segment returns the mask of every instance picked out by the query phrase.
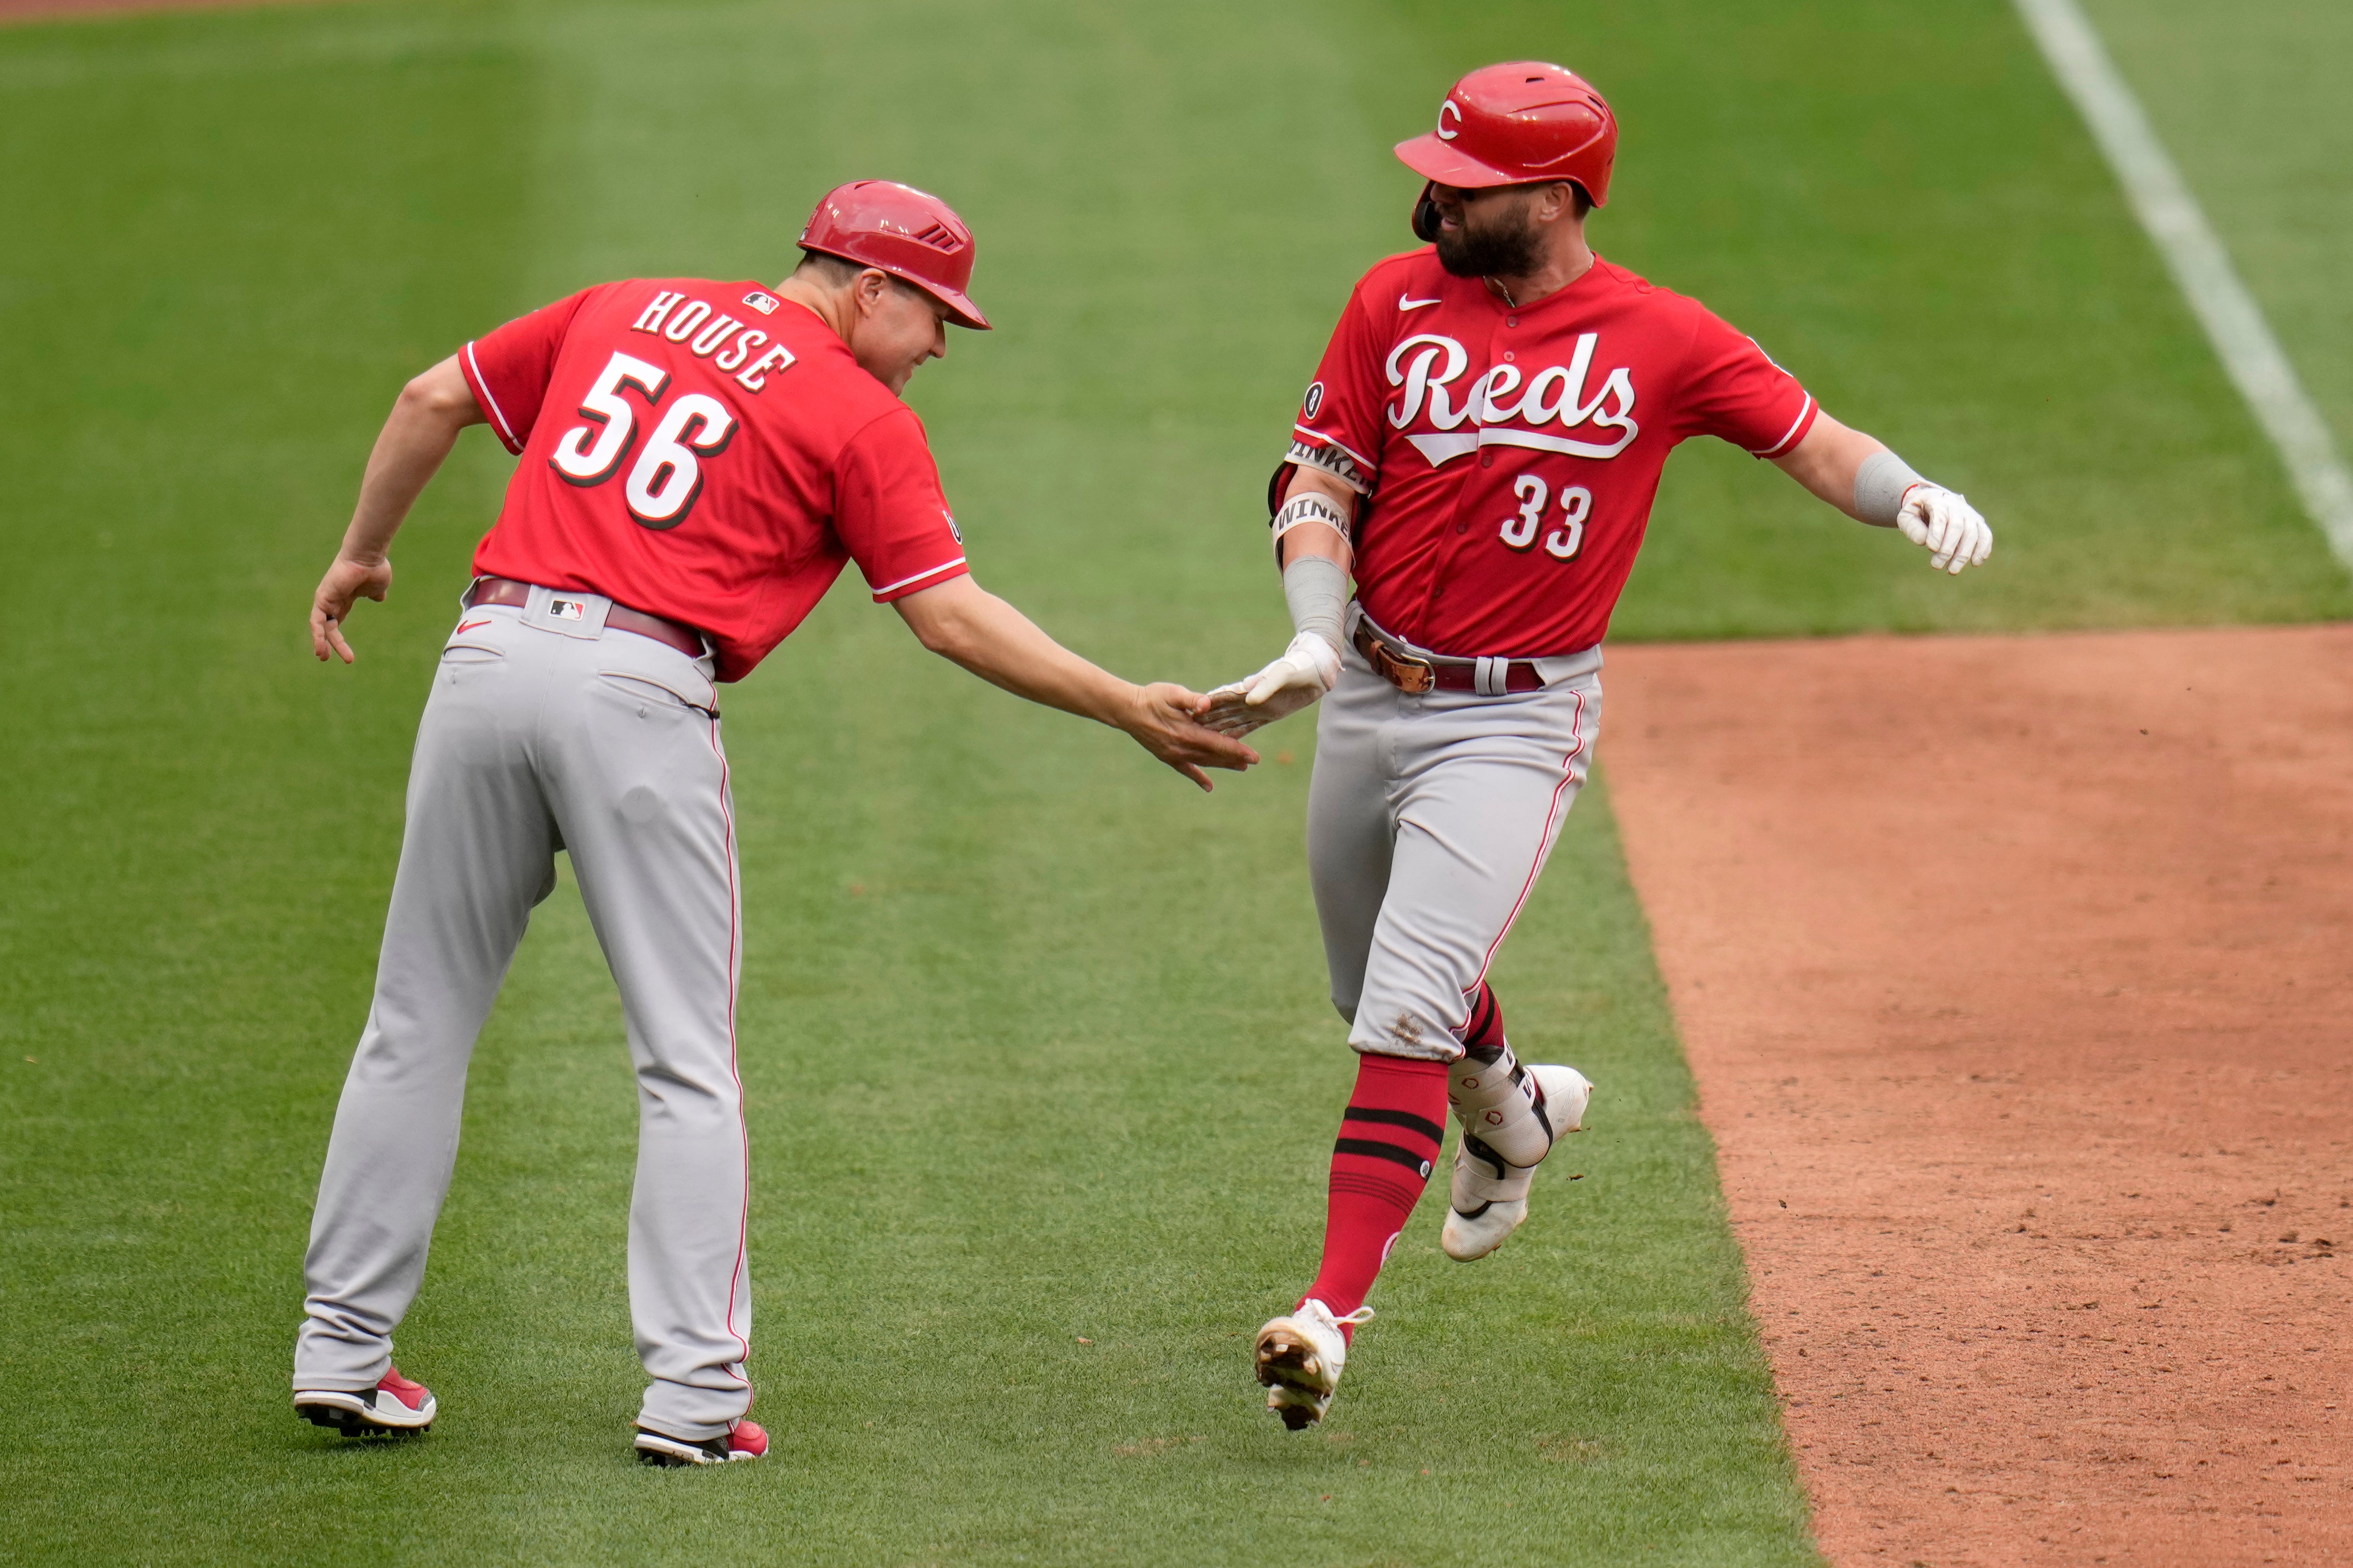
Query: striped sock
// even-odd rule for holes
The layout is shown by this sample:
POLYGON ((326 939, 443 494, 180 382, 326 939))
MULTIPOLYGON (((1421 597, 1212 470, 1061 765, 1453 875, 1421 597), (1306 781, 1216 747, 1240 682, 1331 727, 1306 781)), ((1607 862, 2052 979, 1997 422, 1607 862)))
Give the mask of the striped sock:
POLYGON ((1448 1066, 1442 1062, 1366 1055, 1360 1058, 1357 1081, 1345 1112, 1332 1162, 1324 1247, 1319 1274, 1303 1299, 1317 1299, 1343 1318, 1362 1306, 1390 1247, 1400 1233, 1434 1168, 1443 1139, 1448 1066))
MULTIPOLYGON (((1466 1049, 1483 1054, 1505 1046, 1504 1024, 1499 1004, 1489 985, 1482 980, 1461 1037, 1466 1049)), ((1493 1059, 1491 1055, 1483 1059, 1493 1059)))

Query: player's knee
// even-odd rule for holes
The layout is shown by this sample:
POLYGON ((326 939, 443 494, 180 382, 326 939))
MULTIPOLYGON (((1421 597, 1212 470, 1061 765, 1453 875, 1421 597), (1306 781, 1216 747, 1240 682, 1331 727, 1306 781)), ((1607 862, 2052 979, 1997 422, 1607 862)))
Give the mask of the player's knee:
POLYGON ((653 1050, 636 1066, 643 1115, 700 1131, 723 1130, 733 1127, 741 1111, 741 1090, 723 1056, 714 1059, 706 1049, 671 1053, 653 1050))

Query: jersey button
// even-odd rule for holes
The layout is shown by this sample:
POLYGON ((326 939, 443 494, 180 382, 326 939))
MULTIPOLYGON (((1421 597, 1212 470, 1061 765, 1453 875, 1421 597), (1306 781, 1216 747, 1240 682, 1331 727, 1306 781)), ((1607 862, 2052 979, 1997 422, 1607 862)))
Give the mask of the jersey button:
POLYGON ((1454 531, 1459 535, 1467 533, 1468 526, 1467 521, 1458 522, 1454 531))
POLYGON ((1505 362, 1513 362, 1515 357, 1514 353, 1511 352, 1506 352, 1503 356, 1505 362))
POLYGON ((1509 317, 1506 321, 1506 326, 1512 328, 1515 328, 1517 324, 1516 317, 1509 317))
POLYGON ((1485 468, 1493 466, 1493 454, 1482 454, 1481 458, 1481 466, 1485 468))

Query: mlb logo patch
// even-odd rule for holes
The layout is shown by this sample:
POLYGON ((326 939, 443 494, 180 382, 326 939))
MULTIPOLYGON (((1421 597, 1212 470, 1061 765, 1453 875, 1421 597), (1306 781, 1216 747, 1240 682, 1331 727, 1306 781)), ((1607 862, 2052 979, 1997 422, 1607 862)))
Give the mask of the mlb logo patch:
POLYGON ((570 599, 556 598, 550 601, 550 614, 553 618, 581 622, 585 616, 585 604, 581 601, 570 599))
POLYGON ((764 314, 773 313, 781 303, 776 298, 763 291, 754 290, 744 297, 744 303, 764 314))

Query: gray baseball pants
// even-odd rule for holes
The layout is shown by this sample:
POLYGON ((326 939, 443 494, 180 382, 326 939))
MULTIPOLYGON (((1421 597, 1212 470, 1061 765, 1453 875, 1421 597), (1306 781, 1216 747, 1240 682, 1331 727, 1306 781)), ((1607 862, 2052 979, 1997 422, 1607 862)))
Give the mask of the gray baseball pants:
POLYGON ((392 1334, 419 1290, 432 1230, 452 1175, 469 1057, 535 906, 554 888, 554 852, 568 848, 587 911, 621 993, 641 1122, 629 1230, 628 1283, 637 1348, 649 1377, 640 1424, 692 1442, 722 1436, 748 1407, 747 1142, 733 1049, 741 919, 733 813, 711 661, 604 625, 607 599, 534 589, 526 606, 468 608, 444 649, 418 734, 406 799, 406 825, 371 1010, 340 1100, 306 1256, 307 1304, 294 1357, 296 1389, 370 1389, 390 1366, 392 1334))
POLYGON ((1322 700, 1308 817, 1309 862, 1335 1008, 1351 1023, 1350 1044, 1357 1052, 1451 1061, 1461 1056, 1461 1035, 1482 979, 1534 887, 1588 770, 1599 720, 1601 650, 1535 661, 1549 683, 1540 690, 1493 695, 1443 691, 1407 695, 1378 676, 1351 646, 1335 689, 1322 700))

